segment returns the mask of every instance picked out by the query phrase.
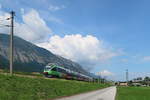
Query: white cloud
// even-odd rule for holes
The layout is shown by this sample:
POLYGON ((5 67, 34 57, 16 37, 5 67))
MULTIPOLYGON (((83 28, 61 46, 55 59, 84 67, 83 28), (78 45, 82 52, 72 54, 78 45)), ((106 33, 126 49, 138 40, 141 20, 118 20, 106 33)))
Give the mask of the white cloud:
POLYGON ((10 25, 10 24, 9 20, 5 20, 10 17, 10 14, 8 13, 6 13, 0 10, 0 33, 4 33, 8 34, 9 32, 9 27, 4 26, 6 25, 10 25))
POLYGON ((104 42, 101 40, 99 40, 95 37, 91 35, 81 36, 83 35, 77 34, 75 35, 66 35, 63 37, 61 37, 57 35, 52 36, 48 41, 43 43, 37 44, 37 45, 45 48, 54 53, 72 60, 77 62, 81 64, 82 66, 87 68, 91 68, 98 64, 102 63, 109 60, 114 57, 119 55, 119 53, 115 52, 108 47, 105 47, 104 42))
POLYGON ((22 16, 23 20, 23 23, 16 23, 16 35, 22 37, 26 40, 28 40, 32 42, 39 42, 39 41, 43 40, 52 33, 51 29, 47 26, 44 20, 40 17, 38 12, 35 10, 33 9, 31 10, 27 13, 22 16))
POLYGON ((56 11, 66 8, 64 5, 60 6, 49 5, 49 8, 47 8, 51 11, 56 11))
MULTIPOLYGON (((24 14, 23 11, 23 9, 21 9, 22 15, 23 13, 22 18, 23 22, 21 23, 19 23, 15 21, 15 35, 16 35, 23 38, 24 39, 34 43, 37 42, 42 41, 46 38, 51 34, 52 34, 52 30, 47 26, 45 21, 40 17, 38 12, 37 11, 33 9, 28 12, 24 14)), ((11 16, 7 13, 2 11, 0 11, 0 18, 3 19, 9 18, 11 16)), ((3 27, 5 28, 1 28, 0 31, 4 33, 8 33, 9 32, 9 28, 3 27)), ((4 22, 0 24, 5 24, 10 25, 10 22, 8 21, 2 21, 4 22)))
POLYGON ((107 76, 111 76, 115 75, 111 72, 107 70, 103 70, 103 71, 97 73, 97 75, 103 76, 103 77, 107 76))
POLYGON ((142 58, 142 61, 149 62, 150 62, 150 56, 146 56, 142 58))

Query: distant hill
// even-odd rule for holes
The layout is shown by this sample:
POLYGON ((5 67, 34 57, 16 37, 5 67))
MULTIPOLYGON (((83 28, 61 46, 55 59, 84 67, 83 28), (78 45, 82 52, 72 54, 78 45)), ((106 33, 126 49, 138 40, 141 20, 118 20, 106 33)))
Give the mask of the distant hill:
MULTIPOLYGON (((14 69, 17 70, 22 71, 35 72, 42 72, 45 65, 47 65, 49 63, 57 63, 57 64, 65 67, 82 73, 86 73, 88 74, 79 64, 67 59, 60 56, 56 55, 45 49, 37 46, 27 41, 15 36, 14 39, 14 69)), ((0 34, 0 68, 4 69, 9 67, 9 35, 5 34, 0 34)))

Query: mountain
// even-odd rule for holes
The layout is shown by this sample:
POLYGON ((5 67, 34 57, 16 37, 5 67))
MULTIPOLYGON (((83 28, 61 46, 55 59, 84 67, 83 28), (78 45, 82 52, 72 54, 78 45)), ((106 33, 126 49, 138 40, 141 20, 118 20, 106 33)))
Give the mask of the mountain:
MULTIPOLYGON (((81 73, 85 73, 88 74, 88 72, 83 69, 79 64, 70 60, 54 54, 51 52, 43 48, 37 46, 29 42, 18 37, 14 36, 14 69, 17 70, 21 71, 36 72, 42 72, 45 65, 47 65, 49 63, 55 63, 57 64, 81 73)), ((0 68, 8 68, 9 66, 9 35, 5 34, 0 34, 0 68)))

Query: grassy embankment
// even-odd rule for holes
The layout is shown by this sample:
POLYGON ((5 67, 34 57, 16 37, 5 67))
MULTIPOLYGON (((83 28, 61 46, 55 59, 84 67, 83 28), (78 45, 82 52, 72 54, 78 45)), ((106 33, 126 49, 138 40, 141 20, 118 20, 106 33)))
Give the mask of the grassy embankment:
MULTIPOLYGON (((22 75, 31 76, 35 77, 33 76, 39 77, 43 77, 43 74, 42 74, 38 72, 24 72, 18 71, 14 71, 12 72, 16 75, 22 75)), ((9 70, 7 69, 0 69, 0 73, 7 74, 9 74, 9 70)))
POLYGON ((118 87, 117 89, 117 93, 116 100, 150 100, 150 87, 118 87))
POLYGON ((108 85, 93 83, 84 82, 71 80, 53 79, 45 79, 41 77, 36 78, 22 77, 13 75, 15 76, 13 76, 0 74, 0 100, 48 100, 52 98, 55 98, 63 96, 69 96, 75 94, 81 93, 83 92, 90 91, 102 88, 109 86, 108 85))

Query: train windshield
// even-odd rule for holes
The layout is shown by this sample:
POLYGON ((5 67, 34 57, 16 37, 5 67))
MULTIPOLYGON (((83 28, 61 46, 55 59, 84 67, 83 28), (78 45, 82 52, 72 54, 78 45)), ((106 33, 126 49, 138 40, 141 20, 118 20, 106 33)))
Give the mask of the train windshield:
POLYGON ((47 66, 46 65, 45 70, 51 70, 53 68, 51 66, 47 66))

